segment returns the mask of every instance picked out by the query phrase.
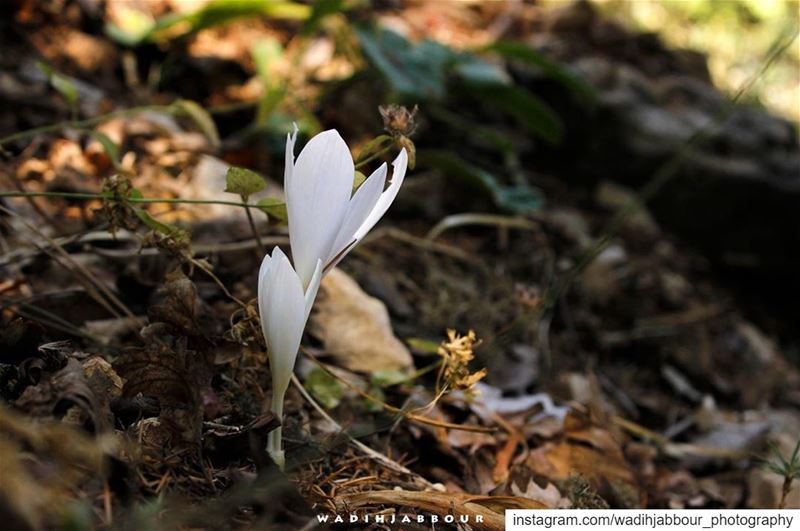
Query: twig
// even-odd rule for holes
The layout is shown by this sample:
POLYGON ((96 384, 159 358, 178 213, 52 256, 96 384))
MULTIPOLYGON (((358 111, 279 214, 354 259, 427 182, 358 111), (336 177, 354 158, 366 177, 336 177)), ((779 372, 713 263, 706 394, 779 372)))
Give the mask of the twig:
POLYGON ((247 307, 246 303, 245 303, 236 297, 232 294, 230 292, 224 284, 211 270, 206 268, 205 264, 195 258, 191 258, 190 262, 208 275, 222 290, 225 294, 227 296, 236 303, 243 308, 247 307))
MULTIPOLYGON (((96 193, 58 192, 0 192, 0 198, 7 197, 44 197, 83 200, 117 201, 118 199, 112 195, 96 193)), ((242 202, 215 200, 188 199, 180 198, 147 198, 126 197, 119 199, 132 204, 197 204, 220 205, 234 206, 247 208, 252 205, 242 202)))
POLYGON ((390 143, 390 144, 378 151, 361 161, 354 165, 356 170, 362 167, 373 160, 374 160, 386 153, 393 147, 394 143, 390 143))
POLYGON ((266 249, 262 242, 251 213, 250 207, 247 204, 244 208, 251 229, 259 249, 256 251, 257 256, 259 254, 258 250, 262 252, 266 252, 266 249))
POLYGON ((376 229, 370 235, 365 238, 365 242, 385 236, 421 249, 434 252, 458 259, 480 268, 485 268, 485 264, 468 253, 456 247, 422 238, 413 235, 401 230, 391 227, 376 229))
MULTIPOLYGON (((4 212, 19 219, 27 228, 48 242, 56 253, 42 249, 63 267, 74 274, 84 285, 91 296, 114 316, 120 317, 116 310, 99 294, 101 293, 123 313, 131 318, 132 322, 137 323, 138 319, 124 303, 107 287, 86 270, 84 266, 77 262, 58 244, 50 237, 43 233, 36 227, 14 211, 0 205, 0 211, 4 212), (70 265, 74 270, 60 261, 56 255, 60 257, 70 265)), ((40 245, 33 243, 38 247, 40 245)))
POLYGON ((81 120, 69 120, 25 130, 0 138, 0 147, 8 143, 38 135, 55 132, 67 128, 88 128, 118 117, 130 116, 150 111, 164 111, 173 108, 171 105, 146 105, 113 112, 92 118, 81 120))
POLYGON ((324 371, 329 375, 366 399, 381 405, 385 410, 399 415, 411 421, 436 427, 455 430, 483 433, 493 433, 497 431, 494 427, 474 426, 456 424, 432 419, 411 413, 391 405, 371 395, 365 391, 351 384, 332 371, 318 359, 306 350, 302 349, 306 356, 308 357, 324 371))
POLYGON ((313 398, 304 387, 295 374, 293 373, 291 377, 293 383, 307 402, 328 422, 338 430, 346 435, 354 446, 368 456, 382 464, 395 472, 411 476, 416 481, 425 488, 433 489, 434 485, 423 477, 400 464, 381 453, 374 450, 356 439, 346 432, 343 427, 334 420, 313 398))
POLYGON ((493 226, 501 229, 506 228, 514 228, 524 230, 534 230, 539 227, 539 223, 520 217, 516 217, 493 214, 479 213, 462 213, 445 217, 429 230, 425 237, 426 240, 433 240, 437 238, 444 232, 450 229, 466 225, 474 225, 493 226))
POLYGON ((794 478, 791 476, 785 476, 783 481, 781 497, 778 507, 778 509, 785 509, 787 504, 788 497, 791 491, 794 478))

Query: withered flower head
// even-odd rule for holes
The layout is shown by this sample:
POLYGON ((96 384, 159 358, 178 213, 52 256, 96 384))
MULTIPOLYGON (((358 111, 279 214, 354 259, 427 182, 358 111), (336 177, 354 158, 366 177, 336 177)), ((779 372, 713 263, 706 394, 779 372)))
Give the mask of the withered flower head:
POLYGON ((474 331, 470 330, 466 336, 461 336, 450 328, 447 332, 448 340, 442 342, 437 352, 444 360, 438 377, 437 386, 441 388, 443 382, 446 389, 460 390, 475 394, 474 385, 480 380, 486 376, 487 372, 485 368, 471 374, 467 365, 474 359, 473 351, 480 343, 474 331))
POLYGON ((379 106, 379 111, 383 119, 385 130, 393 136, 410 137, 415 132, 417 125, 415 118, 419 110, 417 105, 410 111, 404 106, 393 104, 383 106, 379 106))
POLYGON ((141 222, 128 201, 126 200, 135 190, 130 180, 123 176, 116 174, 106 178, 103 182, 103 194, 113 199, 103 201, 102 207, 95 211, 109 223, 109 231, 115 236, 117 230, 121 228, 134 231, 140 226, 141 222))

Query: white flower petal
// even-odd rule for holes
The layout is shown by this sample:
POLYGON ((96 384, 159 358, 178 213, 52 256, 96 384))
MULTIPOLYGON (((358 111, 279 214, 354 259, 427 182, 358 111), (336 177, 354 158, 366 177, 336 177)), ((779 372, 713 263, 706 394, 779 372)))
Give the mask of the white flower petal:
POLYGON ((326 258, 325 263, 330 262, 352 242, 355 234, 358 229, 371 213, 379 199, 384 188, 387 171, 387 165, 384 163, 367 178, 353 196, 348 205, 348 209, 330 254, 326 258))
POLYGON ((268 274, 271 262, 271 256, 268 254, 266 254, 263 259, 260 268, 258 278, 258 289, 261 290, 264 283, 264 279, 268 274))
POLYGON ((293 124, 293 131, 291 134, 287 134, 287 139, 285 151, 284 191, 285 200, 288 202, 288 187, 292 176, 294 164, 294 148, 298 132, 298 128, 295 122, 293 124))
POLYGON ((321 260, 318 260, 314 273, 305 292, 305 320, 307 321, 315 300, 322 276, 322 264, 321 260))
POLYGON ((406 173, 408 161, 408 156, 405 148, 402 148, 397 158, 392 162, 393 170, 391 183, 387 189, 383 192, 374 208, 368 217, 362 224, 356 232, 354 236, 357 241, 360 241, 382 217, 395 199, 400 189, 406 173))
POLYGON ((336 130, 329 130, 318 134, 309 141, 295 161, 291 177, 287 185, 287 210, 291 245, 295 267, 304 287, 308 286, 314 271, 317 260, 328 257, 347 209, 354 177, 354 165, 349 149, 336 130))
POLYGON ((273 392, 275 396, 282 396, 286 389, 293 369, 306 321, 306 301, 301 282, 288 259, 277 246, 273 251, 266 273, 259 287, 259 309, 265 338, 267 343, 273 382, 273 392))
POLYGON ((328 271, 337 265, 340 260, 364 237, 381 218, 392 204, 398 193, 404 179, 407 168, 408 156, 404 147, 398 156, 393 162, 393 171, 391 183, 387 189, 381 194, 372 210, 354 233, 352 238, 348 244, 325 266, 325 270, 328 271))

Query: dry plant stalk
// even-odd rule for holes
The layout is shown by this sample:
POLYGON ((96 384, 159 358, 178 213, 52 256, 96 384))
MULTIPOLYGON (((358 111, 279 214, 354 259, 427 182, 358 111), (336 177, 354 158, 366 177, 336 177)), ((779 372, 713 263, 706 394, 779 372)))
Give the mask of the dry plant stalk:
POLYGON ((474 389, 475 384, 487 375, 486 367, 471 374, 468 365, 474 358, 473 350, 480 345, 481 341, 477 339, 475 332, 471 330, 464 336, 459 335, 454 329, 447 329, 448 340, 442 342, 436 353, 444 359, 437 380, 437 395, 452 390, 460 390, 473 396, 479 392, 474 389))

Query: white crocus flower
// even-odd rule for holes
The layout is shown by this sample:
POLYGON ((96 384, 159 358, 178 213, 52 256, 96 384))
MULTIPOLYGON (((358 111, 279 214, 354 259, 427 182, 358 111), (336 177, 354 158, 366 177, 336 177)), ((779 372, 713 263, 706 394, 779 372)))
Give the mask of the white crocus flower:
POLYGON ((297 127, 287 138, 284 182, 291 247, 295 268, 305 287, 310 283, 318 261, 322 262, 324 272, 330 270, 358 243, 386 212, 398 193, 406 172, 408 160, 407 152, 404 148, 393 162, 393 173, 390 186, 384 191, 388 165, 383 164, 369 176, 356 192, 352 195, 355 173, 354 163, 347 145, 336 130, 326 130, 310 139, 295 161, 294 148, 297 132, 297 127))
MULTIPOLYGON (((286 255, 276 246, 271 255, 266 255, 260 268, 258 282, 258 301, 262 330, 267 344, 272 376, 272 393, 271 411, 282 421, 284 397, 289 384, 304 329, 319 286, 322 268, 322 262, 318 260, 305 287, 286 255)), ((271 457, 280 468, 284 468, 284 454, 281 444, 281 427, 269 432, 267 449, 271 457)))

